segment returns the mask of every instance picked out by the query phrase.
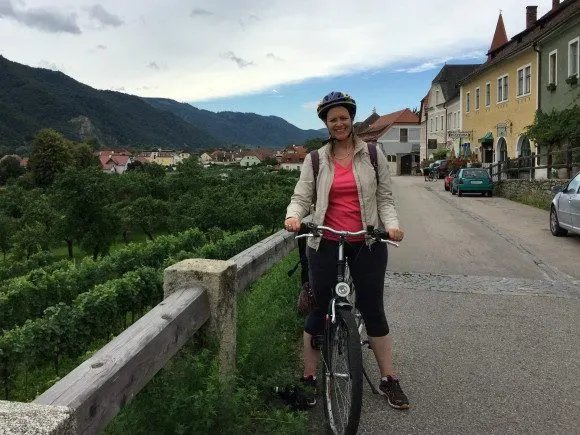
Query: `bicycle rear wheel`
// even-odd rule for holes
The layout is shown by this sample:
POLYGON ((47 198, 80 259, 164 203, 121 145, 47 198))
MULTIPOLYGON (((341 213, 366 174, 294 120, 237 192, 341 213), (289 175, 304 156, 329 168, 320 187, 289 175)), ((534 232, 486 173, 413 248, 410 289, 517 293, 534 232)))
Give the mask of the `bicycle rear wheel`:
POLYGON ((324 407, 329 429, 335 434, 355 434, 359 424, 362 402, 363 374, 361 345, 356 323, 353 315, 348 309, 336 309, 336 323, 330 326, 326 334, 323 349, 324 376, 323 377, 324 407))

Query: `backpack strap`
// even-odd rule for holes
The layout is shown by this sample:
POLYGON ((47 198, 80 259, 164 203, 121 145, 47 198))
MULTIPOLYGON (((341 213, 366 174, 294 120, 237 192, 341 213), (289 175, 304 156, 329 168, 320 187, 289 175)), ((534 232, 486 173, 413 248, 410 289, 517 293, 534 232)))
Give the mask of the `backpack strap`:
POLYGON ((316 204, 317 198, 317 178, 319 171, 319 154, 317 149, 314 150, 310 152, 311 160, 313 171, 314 181, 313 200, 313 204, 316 204))
POLYGON ((373 167, 375 171, 376 180, 378 185, 379 181, 378 164, 377 151, 376 144, 374 143, 368 143, 367 145, 370 157, 370 160, 373 167))

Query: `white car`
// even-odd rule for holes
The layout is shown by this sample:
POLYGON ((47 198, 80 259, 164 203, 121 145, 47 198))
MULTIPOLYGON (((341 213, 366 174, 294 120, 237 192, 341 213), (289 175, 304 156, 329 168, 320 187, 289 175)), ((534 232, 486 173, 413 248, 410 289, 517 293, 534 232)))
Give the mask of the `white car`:
POLYGON ((550 213, 550 229, 552 234, 559 237, 564 236, 569 232, 580 234, 580 172, 564 187, 556 187, 553 189, 557 192, 552 201, 550 213))

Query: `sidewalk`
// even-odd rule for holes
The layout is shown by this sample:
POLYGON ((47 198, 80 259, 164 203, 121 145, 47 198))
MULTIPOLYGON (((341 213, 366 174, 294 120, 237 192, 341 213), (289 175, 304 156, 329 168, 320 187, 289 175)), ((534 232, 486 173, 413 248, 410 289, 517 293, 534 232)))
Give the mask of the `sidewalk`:
MULTIPOLYGON (((387 313, 395 343, 395 364, 403 387, 411 402, 411 410, 403 412, 389 408, 384 397, 373 395, 366 382, 364 388, 363 411, 358 433, 576 433, 580 433, 580 342, 579 338, 580 290, 567 288, 547 288, 537 285, 530 291, 525 280, 484 278, 475 287, 468 276, 438 276, 436 287, 425 282, 433 283, 429 276, 387 275, 387 313)), ((366 351, 367 370, 374 380, 379 378, 371 351, 366 351)), ((322 406, 318 406, 312 420, 324 421, 322 406)))

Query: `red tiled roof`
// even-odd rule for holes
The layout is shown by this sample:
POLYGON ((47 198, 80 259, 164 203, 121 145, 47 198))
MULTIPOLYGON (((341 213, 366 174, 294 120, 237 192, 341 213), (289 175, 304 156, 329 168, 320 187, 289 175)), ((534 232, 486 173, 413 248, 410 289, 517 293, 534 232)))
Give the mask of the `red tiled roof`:
POLYGON ((111 157, 111 160, 118 166, 123 166, 127 164, 130 157, 126 155, 115 155, 111 157))
POLYGON ((394 124, 420 124, 420 117, 407 108, 387 115, 385 115, 380 117, 364 131, 359 133, 359 137, 364 141, 377 140, 379 136, 394 124))
POLYGON ((515 57, 520 53, 533 47, 534 43, 561 28, 571 21, 572 17, 577 16, 580 12, 580 1, 576 0, 568 0, 558 4, 554 4, 551 10, 537 20, 530 26, 521 32, 517 34, 504 44, 488 52, 488 60, 458 83, 464 85, 490 68, 509 58, 515 57))
POLYGON ((300 154, 296 153, 286 153, 281 159, 281 163, 301 163, 304 161, 305 155, 300 154))

